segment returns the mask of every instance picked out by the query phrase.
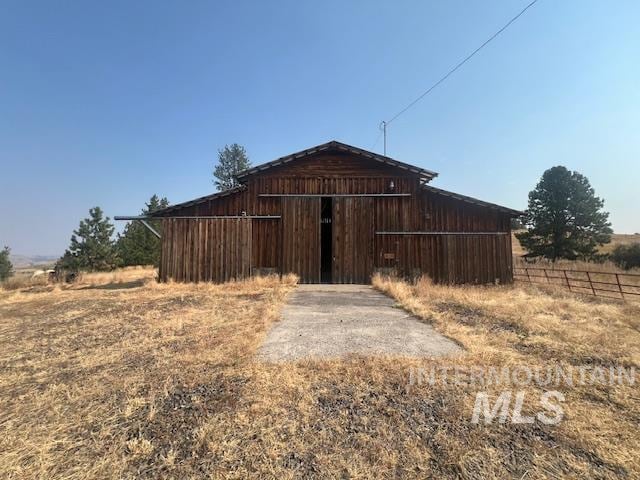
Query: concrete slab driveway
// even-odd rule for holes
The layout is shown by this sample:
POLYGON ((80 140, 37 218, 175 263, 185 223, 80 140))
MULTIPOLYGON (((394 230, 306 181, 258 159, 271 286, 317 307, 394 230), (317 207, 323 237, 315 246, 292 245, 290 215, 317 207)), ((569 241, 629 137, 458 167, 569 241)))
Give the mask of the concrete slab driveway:
POLYGON ((286 361, 307 358, 324 358, 341 357, 351 354, 430 357, 454 354, 462 351, 459 346, 437 332, 429 325, 420 321, 400 308, 396 308, 393 300, 368 286, 362 285, 299 285, 291 295, 282 315, 282 319, 273 326, 259 352, 259 356, 265 361, 286 361))

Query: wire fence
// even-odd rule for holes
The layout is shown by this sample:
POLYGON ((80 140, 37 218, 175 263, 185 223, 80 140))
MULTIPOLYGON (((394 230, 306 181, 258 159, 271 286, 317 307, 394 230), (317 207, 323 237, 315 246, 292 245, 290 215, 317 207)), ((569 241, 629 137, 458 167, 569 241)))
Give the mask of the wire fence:
POLYGON ((557 269, 538 267, 514 267, 514 280, 537 284, 554 285, 566 288, 570 291, 576 293, 590 294, 596 296, 622 299, 640 297, 640 274, 613 273, 578 270, 557 269))

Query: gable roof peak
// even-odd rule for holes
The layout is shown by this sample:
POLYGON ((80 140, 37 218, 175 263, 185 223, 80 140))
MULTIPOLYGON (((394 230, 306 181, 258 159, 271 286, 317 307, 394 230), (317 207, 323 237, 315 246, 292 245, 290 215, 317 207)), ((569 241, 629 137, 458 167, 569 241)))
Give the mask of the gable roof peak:
POLYGON ((416 174, 427 182, 436 177, 438 173, 399 161, 387 156, 379 154, 357 147, 340 142, 336 140, 331 141, 300 151, 254 167, 249 168, 237 174, 236 178, 242 182, 249 176, 277 166, 283 165, 292 161, 307 157, 314 154, 325 151, 343 151, 409 171, 416 174))

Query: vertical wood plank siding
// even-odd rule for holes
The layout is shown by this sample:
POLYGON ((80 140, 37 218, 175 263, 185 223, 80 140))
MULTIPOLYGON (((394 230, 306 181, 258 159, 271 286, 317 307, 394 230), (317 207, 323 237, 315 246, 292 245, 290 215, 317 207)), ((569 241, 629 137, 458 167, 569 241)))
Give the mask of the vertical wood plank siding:
POLYGON ((249 219, 163 219, 163 237, 161 254, 160 279, 165 282, 170 279, 180 282, 193 282, 206 281, 221 282, 248 277, 251 273, 252 247, 252 232, 253 220, 249 219))
POLYGON ((368 283, 374 269, 375 224, 373 216, 374 210, 374 198, 335 198, 333 204, 333 220, 332 224, 333 234, 332 250, 334 259, 332 271, 332 279, 334 283, 368 283))
POLYGON ((320 198, 291 198, 282 203, 282 218, 283 246, 282 273, 294 273, 298 275, 301 283, 320 283, 320 198))
POLYGON ((279 215, 281 219, 164 219, 160 269, 160 279, 189 282, 206 281, 222 282, 235 278, 244 278, 256 272, 296 273, 304 284, 320 282, 320 197, 260 197, 259 194, 316 194, 410 193, 409 197, 333 197, 332 237, 333 261, 332 275, 333 283, 367 283, 376 269, 394 270, 401 275, 411 277, 427 273, 437 283, 507 283, 512 281, 512 261, 509 214, 472 204, 420 188, 420 179, 398 169, 336 154, 289 164, 248 178, 245 189, 229 195, 205 201, 171 212, 171 216, 224 215, 279 215), (502 232, 498 235, 376 235, 376 231, 502 232))

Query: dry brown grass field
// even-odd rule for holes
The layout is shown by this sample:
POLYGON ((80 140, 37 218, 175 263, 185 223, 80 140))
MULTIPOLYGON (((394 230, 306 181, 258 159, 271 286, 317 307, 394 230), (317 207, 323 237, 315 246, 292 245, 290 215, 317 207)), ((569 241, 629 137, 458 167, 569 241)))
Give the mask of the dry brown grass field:
MULTIPOLYGON (((527 252, 523 248, 515 235, 516 232, 512 232, 512 251, 514 258, 514 266, 519 267, 536 266, 548 268, 575 270, 580 270, 596 272, 611 272, 640 274, 640 268, 631 269, 626 271, 620 268, 610 261, 600 262, 594 262, 559 260, 554 263, 544 259, 538 259, 526 262, 522 257, 527 252)), ((610 243, 602 246, 599 250, 600 253, 611 253, 616 246, 631 243, 640 243, 640 234, 613 234, 610 243)))
MULTIPOLYGON (((530 287, 439 287, 422 280, 415 285, 376 276, 374 286, 397 299, 397 303, 461 344, 467 352, 457 359, 366 358, 274 364, 259 363, 254 354, 294 285, 295 278, 265 278, 221 285, 156 284, 151 270, 130 270, 102 275, 88 275, 73 286, 39 285, 0 291, 0 478, 364 478, 639 478, 640 468, 636 445, 640 444, 640 387, 633 385, 565 388, 565 419, 558 425, 471 424, 470 420, 476 387, 443 383, 408 387, 410 368, 451 365, 476 366, 559 363, 570 365, 637 366, 640 361, 640 305, 592 298, 530 287)), ((534 408, 536 387, 528 387, 525 409, 534 408)))
MULTIPOLYGON (((631 243, 640 243, 640 234, 612 234, 610 243, 604 245, 599 249, 601 253, 609 253, 618 245, 623 245, 631 243)), ((526 253, 515 235, 516 232, 512 232, 512 246, 513 254, 518 256, 523 255, 526 253)))
POLYGON ((634 234, 613 234, 610 244, 606 244, 599 250, 603 253, 609 253, 618 245, 633 243, 640 243, 640 233, 634 234))

